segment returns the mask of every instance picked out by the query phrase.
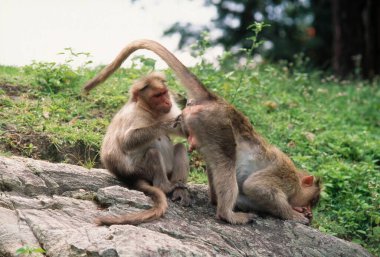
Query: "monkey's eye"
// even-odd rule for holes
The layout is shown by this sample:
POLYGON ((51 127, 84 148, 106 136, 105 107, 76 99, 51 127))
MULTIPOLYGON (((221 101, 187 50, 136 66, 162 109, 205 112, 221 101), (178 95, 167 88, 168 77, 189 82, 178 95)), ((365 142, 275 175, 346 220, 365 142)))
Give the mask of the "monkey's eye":
POLYGON ((140 92, 143 91, 148 88, 149 84, 146 84, 139 90, 140 92))
POLYGON ((154 97, 158 97, 156 98, 160 97, 166 93, 157 93, 159 94, 155 94, 154 97))
POLYGON ((164 89, 164 90, 160 92, 153 95, 155 97, 160 97, 168 93, 168 90, 164 89))

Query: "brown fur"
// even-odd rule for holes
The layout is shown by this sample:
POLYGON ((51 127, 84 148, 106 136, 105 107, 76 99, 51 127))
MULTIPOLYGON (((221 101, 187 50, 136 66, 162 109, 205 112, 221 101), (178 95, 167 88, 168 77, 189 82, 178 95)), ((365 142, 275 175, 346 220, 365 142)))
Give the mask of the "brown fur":
POLYGON ((240 188, 237 203, 238 208, 245 211, 255 211, 268 213, 281 218, 300 222, 306 224, 310 223, 312 216, 311 208, 316 204, 319 199, 320 189, 319 180, 310 175, 305 172, 298 171, 291 160, 279 150, 271 145, 266 150, 271 158, 260 160, 261 165, 259 167, 255 165, 251 165, 249 170, 239 167, 237 172, 239 188, 240 188), (304 183, 305 179, 310 182, 304 183))
MULTIPOLYGON (((153 51, 163 59, 175 73, 185 87, 189 98, 189 104, 183 111, 183 126, 187 134, 191 148, 197 148, 206 161, 208 173, 211 202, 217 203, 217 218, 221 219, 233 224, 243 224, 248 222, 253 216, 247 213, 233 211, 235 205, 242 197, 246 206, 242 207, 251 207, 256 201, 262 209, 282 218, 297 220, 306 223, 305 215, 292 209, 290 202, 294 205, 308 205, 312 196, 319 193, 319 186, 313 186, 314 191, 306 190, 297 174, 297 170, 290 158, 273 146, 267 143, 254 129, 247 118, 239 111, 224 100, 211 92, 171 53, 159 43, 149 40, 137 40, 126 46, 111 64, 106 67, 100 74, 86 85, 85 90, 91 89, 113 73, 130 54, 138 49, 147 49, 153 51)), ((257 209, 251 208, 245 208, 249 211, 257 209)))
POLYGON ((130 98, 128 102, 113 118, 107 130, 101 149, 101 161, 108 170, 116 176, 127 183, 130 187, 151 196, 154 203, 152 208, 141 212, 116 216, 101 216, 96 219, 96 223, 100 225, 123 224, 137 224, 157 219, 164 214, 168 206, 165 193, 173 192, 173 196, 184 205, 188 205, 190 200, 187 190, 183 188, 186 182, 189 169, 189 162, 184 144, 173 145, 167 134, 183 134, 179 126, 175 127, 177 117, 181 112, 172 100, 165 84, 165 76, 159 73, 153 73, 137 82, 130 88, 130 98))
POLYGON ((148 222, 159 218, 164 215, 168 206, 166 196, 161 189, 151 185, 144 180, 138 180, 136 183, 135 189, 143 192, 148 195, 150 195, 154 203, 154 207, 147 210, 141 212, 118 216, 105 216, 99 217, 95 219, 95 223, 99 225, 127 224, 136 225, 144 222, 148 222))

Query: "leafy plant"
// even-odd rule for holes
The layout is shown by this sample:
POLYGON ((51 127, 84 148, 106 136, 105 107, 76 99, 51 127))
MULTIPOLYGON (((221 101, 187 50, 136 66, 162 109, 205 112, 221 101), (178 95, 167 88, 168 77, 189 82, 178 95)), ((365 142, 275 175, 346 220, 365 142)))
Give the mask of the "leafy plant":
POLYGON ((42 248, 40 247, 33 247, 26 245, 16 250, 16 254, 18 255, 27 256, 33 257, 31 256, 42 256, 39 254, 43 254, 47 252, 42 248))
POLYGON ((269 27, 270 25, 263 22, 254 22, 253 24, 249 25, 247 29, 252 31, 253 32, 252 36, 247 38, 248 41, 251 41, 251 45, 249 49, 241 49, 241 51, 245 52, 246 62, 243 68, 240 72, 240 75, 236 85, 235 86, 235 90, 231 98, 231 100, 233 103, 236 97, 236 96, 240 91, 243 81, 243 80, 248 68, 252 62, 253 60, 253 54, 254 50, 258 49, 264 42, 264 41, 258 39, 258 35, 260 34, 265 27, 269 27))
POLYGON ((68 88, 74 88, 77 84, 81 77, 86 66, 92 62, 90 61, 85 61, 85 63, 81 65, 79 69, 75 70, 71 68, 70 64, 74 61, 74 59, 82 56, 89 57, 89 53, 80 52, 76 53, 70 48, 65 48, 64 51, 58 54, 62 55, 66 56, 65 60, 63 64, 52 62, 37 62, 35 61, 30 65, 24 67, 24 71, 26 74, 33 75, 34 79, 34 84, 40 88, 42 92, 55 94, 59 92, 68 88))
POLYGON ((24 71, 28 74, 33 74, 35 79, 35 85, 39 86, 42 92, 49 93, 56 93, 66 88, 70 87, 74 87, 75 84, 73 82, 79 77, 77 73, 71 69, 68 65, 64 64, 59 64, 52 62, 33 62, 30 66, 25 66, 24 71))
POLYGON ((144 73, 148 73, 152 72, 155 68, 156 62, 157 61, 151 58, 148 58, 144 56, 140 55, 137 55, 132 58, 132 63, 131 68, 134 69, 139 69, 144 73))

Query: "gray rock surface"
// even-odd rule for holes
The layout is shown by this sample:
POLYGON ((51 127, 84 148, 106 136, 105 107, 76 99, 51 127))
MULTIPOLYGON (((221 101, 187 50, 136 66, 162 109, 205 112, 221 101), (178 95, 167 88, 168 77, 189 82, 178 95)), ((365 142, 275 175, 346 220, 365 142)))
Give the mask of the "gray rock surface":
POLYGON ((46 250, 46 256, 54 257, 101 256, 105 257, 122 256, 264 256, 299 257, 342 256, 347 257, 372 256, 360 246, 322 233, 315 229, 303 225, 267 217, 259 217, 250 225, 229 225, 215 219, 215 208, 208 203, 206 186, 194 185, 190 186, 193 203, 192 207, 183 207, 169 201, 169 208, 164 218, 137 226, 119 225, 107 227, 94 225, 93 221, 94 217, 110 212, 117 213, 133 212, 152 206, 150 198, 139 192, 127 189, 104 170, 98 169, 89 170, 78 166, 52 163, 17 157, 9 158, 0 156, 0 256, 16 256, 16 249, 27 245, 33 248, 42 247, 46 250))

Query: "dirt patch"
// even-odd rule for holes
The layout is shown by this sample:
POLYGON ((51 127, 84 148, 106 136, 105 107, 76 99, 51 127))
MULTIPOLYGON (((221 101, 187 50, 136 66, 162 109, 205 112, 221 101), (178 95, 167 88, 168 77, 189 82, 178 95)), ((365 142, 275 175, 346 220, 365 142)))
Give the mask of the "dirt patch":
POLYGON ((4 91, 8 96, 16 97, 19 96, 24 93, 28 92, 28 89, 25 87, 18 85, 4 84, 0 84, 0 90, 4 91))
MULTIPOLYGON (((33 131, 23 132, 18 131, 16 126, 9 124, 0 126, 0 152, 36 159, 46 160, 51 162, 62 163, 66 163, 97 168, 102 168, 99 155, 99 147, 97 146, 89 145, 80 140, 73 143, 64 142, 54 143, 54 137, 46 133, 33 131)), ((204 161, 201 157, 198 152, 194 152, 190 155, 191 161, 191 167, 206 172, 206 166, 204 161)))
POLYGON ((74 143, 53 143, 52 139, 47 133, 31 131, 25 132, 20 132, 12 128, 12 126, 7 126, 7 128, 0 132, 0 151, 10 153, 14 155, 22 156, 37 159, 47 160, 53 162, 63 162, 72 164, 89 166, 94 167, 100 167, 100 160, 98 155, 99 149, 93 146, 86 145, 83 141, 78 141, 74 143))

